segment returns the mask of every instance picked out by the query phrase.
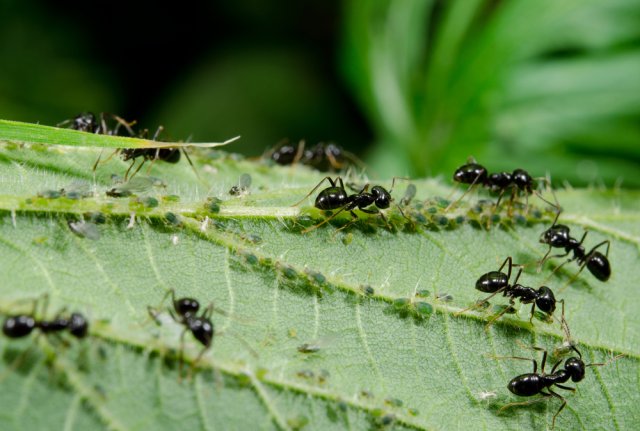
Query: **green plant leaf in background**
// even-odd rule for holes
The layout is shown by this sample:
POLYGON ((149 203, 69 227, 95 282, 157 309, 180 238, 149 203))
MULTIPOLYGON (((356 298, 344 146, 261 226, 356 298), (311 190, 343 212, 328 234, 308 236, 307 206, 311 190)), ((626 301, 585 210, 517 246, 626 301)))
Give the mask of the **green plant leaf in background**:
POLYGON ((450 1, 411 0, 402 2, 382 1, 350 1, 345 8, 343 68, 350 84, 376 130, 380 142, 373 162, 375 171, 393 175, 402 166, 409 166, 409 174, 449 173, 471 154, 493 169, 511 169, 519 163, 534 172, 558 172, 560 178, 581 184, 603 180, 610 184, 621 179, 628 185, 639 186, 640 136, 640 81, 636 78, 640 66, 639 27, 640 5, 632 0, 596 1, 523 1, 494 2, 478 0, 450 1))
MULTIPOLYGON (((463 202, 461 212, 443 215, 433 197, 448 195, 450 188, 433 180, 416 181, 419 196, 407 211, 419 226, 411 230, 393 210, 389 214, 400 228, 391 233, 375 215, 339 232, 331 224, 304 235, 299 231, 323 216, 316 211, 293 207, 322 177, 300 166, 281 168, 237 159, 218 152, 191 152, 205 187, 185 162, 175 165, 154 164, 150 173, 166 187, 149 189, 128 198, 106 198, 111 173, 122 174, 128 165, 115 159, 99 168, 94 181, 91 169, 99 148, 5 144, 0 147, 1 171, 0 216, 0 310, 3 315, 31 311, 31 301, 48 292, 51 300, 48 317, 64 306, 85 313, 91 321, 90 335, 83 341, 33 336, 17 340, 0 337, 0 428, 4 430, 47 429, 404 429, 547 429, 559 404, 555 399, 498 414, 499 407, 517 400, 505 387, 513 376, 531 371, 529 362, 492 360, 490 356, 531 356, 519 343, 540 345, 552 350, 564 341, 557 325, 528 320, 528 305, 484 331, 491 310, 454 315, 480 297, 473 287, 478 275, 494 269, 510 254, 518 262, 534 262, 546 251, 537 238, 551 218, 532 207, 531 219, 505 217, 503 227, 486 230, 456 217, 474 218, 463 202), (168 288, 226 312, 213 315, 217 336, 192 377, 180 379, 176 356, 182 328, 163 313, 159 327, 148 317, 147 306, 157 306, 168 288), (100 239, 74 235, 66 223, 100 211, 107 221, 96 225, 100 239), (96 194, 79 200, 42 192, 65 188, 85 180, 96 194), (234 197, 227 193, 245 172, 253 178, 250 194, 234 197)), ((560 289, 578 269, 571 263, 546 281, 567 303, 567 319, 586 362, 601 362, 619 352, 627 355, 605 367, 590 368, 555 425, 560 429, 635 429, 638 425, 639 362, 638 259, 640 236, 638 193, 618 190, 561 190, 557 194, 565 210, 561 219, 576 235, 589 228, 588 245, 610 238, 613 275, 608 283, 599 283, 586 271, 562 293, 560 289)), ((519 281, 536 287, 551 275, 547 268, 539 274, 531 267, 519 281)), ((34 126, 13 125, 11 137, 27 143, 34 126)), ((185 339, 187 363, 198 355, 200 347, 189 334, 185 339)), ((68 131, 41 127, 53 143, 68 131)), ((114 148, 127 141, 110 136, 114 148)))

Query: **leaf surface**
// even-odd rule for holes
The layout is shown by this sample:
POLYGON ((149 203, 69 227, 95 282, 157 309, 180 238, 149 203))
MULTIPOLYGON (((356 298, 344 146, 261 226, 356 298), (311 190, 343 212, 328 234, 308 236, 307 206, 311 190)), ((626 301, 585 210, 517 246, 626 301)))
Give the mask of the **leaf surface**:
MULTIPOLYGON (((31 311, 32 300, 49 293, 48 319, 64 306, 84 313, 93 322, 86 340, 39 336, 16 340, 0 337, 0 423, 3 429, 357 429, 393 427, 397 429, 547 429, 560 403, 555 399, 498 412, 508 402, 522 401, 505 388, 511 377, 532 371, 530 362, 494 359, 490 356, 535 356, 520 344, 556 348, 564 341, 558 326, 535 319, 530 325, 528 305, 485 330, 493 309, 456 314, 484 296, 473 288, 479 275, 498 268, 507 255, 520 263, 535 263, 547 250, 537 239, 552 218, 534 198, 527 218, 516 207, 513 218, 501 211, 501 223, 485 229, 487 213, 475 214, 465 202, 447 215, 434 197, 450 195, 452 189, 435 180, 417 180, 418 196, 405 212, 418 224, 413 230, 393 207, 387 214, 395 228, 389 231, 379 217, 363 215, 358 222, 338 232, 351 218, 347 215, 304 235, 300 231, 325 217, 310 207, 313 197, 292 208, 323 176, 299 166, 282 168, 209 150, 192 151, 200 181, 184 160, 176 165, 154 162, 150 175, 162 180, 128 198, 105 197, 112 187, 110 173, 122 175, 128 165, 114 158, 99 167, 94 181, 91 169, 100 149, 4 143, 0 149, 0 269, 5 276, 0 288, 0 311, 5 315, 31 311), (180 379, 177 356, 182 328, 164 311, 157 326, 148 315, 147 307, 168 308, 159 302, 170 288, 225 312, 212 315, 217 335, 192 376, 180 379), (70 231, 67 221, 90 220, 89 212, 104 213, 97 241, 70 231), (83 180, 95 195, 80 199, 52 198, 52 191, 76 189, 83 180), (245 172, 252 176, 251 192, 238 197, 227 194, 245 172)), ((640 235, 640 201, 636 192, 586 189, 557 191, 564 210, 561 219, 577 237, 587 228, 586 248, 609 238, 613 277, 604 284, 585 271, 561 292, 578 268, 574 261, 552 275, 550 265, 538 274, 533 264, 526 268, 520 283, 536 287, 546 282, 566 304, 566 317, 586 362, 605 362, 613 353, 627 355, 607 366, 590 368, 575 394, 564 392, 569 403, 557 420, 558 429, 633 429, 640 421, 638 411, 640 323, 637 282, 640 235)), ((188 333, 185 338, 186 369, 202 349, 188 333)), ((29 143, 30 128, 17 126, 10 138, 29 143)), ((392 194, 399 200, 406 185, 399 184, 392 194)), ((56 128, 42 131, 56 140, 56 128)), ((508 300, 496 297, 491 304, 504 305, 508 300)))

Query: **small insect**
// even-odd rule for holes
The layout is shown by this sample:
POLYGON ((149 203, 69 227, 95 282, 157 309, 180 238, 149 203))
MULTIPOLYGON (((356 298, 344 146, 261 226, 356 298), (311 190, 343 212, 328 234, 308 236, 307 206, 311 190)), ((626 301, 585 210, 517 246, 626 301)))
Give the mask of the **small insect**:
MULTIPOLYGON (((344 186, 342 178, 339 175, 334 181, 328 176, 322 180, 302 199, 292 206, 297 206, 317 190, 325 180, 328 180, 331 186, 324 189, 320 192, 316 198, 314 206, 319 209, 324 210, 338 210, 330 216, 320 223, 305 230, 301 233, 307 233, 330 221, 343 211, 348 211, 355 220, 359 218, 353 210, 357 209, 365 213, 372 214, 378 214, 383 220, 390 230, 390 226, 385 216, 380 210, 389 208, 392 201, 391 192, 398 177, 393 178, 391 190, 387 191, 384 187, 378 185, 371 187, 371 192, 369 192, 370 183, 365 184, 363 188, 358 192, 353 194, 348 194, 344 186), (370 208, 373 204, 374 208, 370 208)), ((402 210, 398 207, 403 215, 402 210)))
MULTIPOLYGON (((516 406, 529 405, 552 396, 561 399, 562 403, 552 420, 552 430, 555 426, 555 420, 567 403, 564 397, 553 391, 554 386, 562 389, 574 392, 575 388, 562 385, 570 380, 577 383, 584 379, 587 367, 605 365, 625 355, 617 355, 604 363, 597 363, 585 364, 580 351, 573 344, 570 349, 578 355, 566 359, 562 368, 559 367, 563 359, 558 360, 552 368, 550 373, 545 373, 545 367, 548 354, 544 348, 532 346, 532 350, 542 351, 543 355, 540 372, 538 372, 538 365, 535 359, 520 357, 495 357, 495 359, 515 359, 533 362, 533 372, 519 375, 512 379, 506 387, 515 395, 528 397, 540 394, 544 397, 530 401, 510 403, 502 407, 500 411, 516 406)), ((563 329, 568 330, 564 316, 564 307, 563 305, 562 325, 563 329)))
POLYGON ((510 281, 513 266, 520 266, 512 264, 512 258, 508 256, 501 266, 498 271, 491 271, 481 276, 476 282, 476 289, 487 293, 491 293, 491 295, 470 307, 455 314, 458 315, 470 309, 481 306, 494 296, 500 293, 509 298, 510 306, 505 308, 488 322, 486 326, 489 326, 509 310, 515 305, 515 299, 519 299, 522 304, 532 304, 530 316, 530 323, 532 323, 536 306, 546 314, 551 315, 555 311, 556 305, 556 299, 551 289, 546 286, 542 286, 536 290, 536 289, 517 284, 522 272, 521 267, 512 285, 510 281), (508 264, 507 275, 501 271, 508 264))
POLYGON ((321 350, 321 346, 318 344, 314 344, 304 343, 297 347, 298 352, 307 354, 319 352, 321 350))
POLYGON ((101 235, 100 231, 95 223, 91 222, 86 222, 83 220, 80 221, 68 220, 67 224, 70 230, 77 236, 82 238, 86 238, 94 241, 99 240, 101 235))
MULTIPOLYGON (((95 172, 99 164, 109 161, 114 155, 119 154, 123 161, 132 161, 124 176, 125 180, 132 178, 138 173, 147 161, 151 162, 146 173, 150 172, 151 168, 157 160, 176 165, 179 161, 183 152, 187 160, 194 171, 195 175, 199 178, 198 173, 194 165, 185 148, 186 146, 214 147, 226 145, 240 138, 238 136, 221 143, 174 143, 162 145, 155 147, 131 148, 119 148, 112 153, 108 158, 101 162, 101 154, 93 165, 93 172, 95 172), (137 163, 137 159, 142 160, 133 172, 129 178, 129 174, 137 163)), ((159 126, 151 139, 153 141, 157 141, 164 128, 163 126, 159 126)), ((148 139, 148 129, 143 129, 136 137, 140 139, 148 139)), ((129 127, 130 135, 134 137, 135 133, 129 127)))
POLYGON ((576 260, 580 266, 579 270, 573 278, 577 277, 585 267, 599 280, 605 282, 610 278, 611 272, 611 268, 608 256, 610 244, 609 239, 596 244, 588 253, 582 245, 589 231, 585 231, 580 241, 570 236, 570 230, 568 226, 560 224, 556 224, 559 214, 558 214, 552 226, 543 233, 540 238, 540 242, 549 245, 549 249, 539 263, 540 268, 549 258, 558 257, 564 257, 573 251, 573 256, 560 265, 554 272, 568 262, 576 260), (564 248, 566 253, 549 256, 552 248, 564 248), (606 244, 606 251, 604 255, 596 250, 606 244))
MULTIPOLYGON (((168 309, 168 313, 176 323, 185 326, 180 338, 180 374, 182 374, 182 368, 184 361, 184 337, 187 332, 191 332, 193 336, 203 347, 203 348, 191 365, 193 369, 206 351, 211 348, 214 335, 214 326, 211 320, 211 315, 213 311, 213 303, 210 303, 204 311, 199 315, 200 303, 195 299, 186 297, 178 299, 175 298, 175 292, 172 288, 165 295, 162 301, 163 303, 170 294, 173 307, 168 309)), ((161 312, 157 309, 149 306, 148 311, 149 315, 159 324, 158 316, 161 312)))
MULTIPOLYGON (((39 329, 43 334, 57 333, 68 331, 73 337, 81 339, 87 335, 89 324, 86 318, 80 313, 74 312, 67 316, 62 312, 58 313, 52 320, 40 320, 35 317, 37 305, 37 301, 34 301, 34 308, 32 313, 9 316, 4 322, 2 330, 5 335, 11 338, 22 338, 32 333, 34 329, 39 329)), ((48 305, 48 294, 44 298, 43 315, 48 305)))
POLYGON ((231 187, 229 194, 233 196, 241 196, 249 193, 249 189, 252 183, 252 179, 250 175, 244 172, 240 177, 238 184, 231 187))
POLYGON ((534 194, 543 201, 555 208, 559 214, 560 207, 553 193, 555 204, 544 198, 537 189, 540 180, 550 187, 550 181, 545 177, 535 179, 526 171, 522 169, 516 169, 512 172, 505 172, 489 173, 487 169, 483 166, 470 159, 468 163, 460 167, 454 172, 453 179, 456 182, 469 185, 469 188, 455 201, 448 205, 445 211, 447 211, 459 201, 468 193, 477 186, 485 187, 493 192, 498 192, 499 196, 495 206, 497 208, 505 193, 510 190, 511 194, 510 203, 513 203, 516 197, 521 191, 525 194, 526 206, 528 212, 528 196, 534 194))

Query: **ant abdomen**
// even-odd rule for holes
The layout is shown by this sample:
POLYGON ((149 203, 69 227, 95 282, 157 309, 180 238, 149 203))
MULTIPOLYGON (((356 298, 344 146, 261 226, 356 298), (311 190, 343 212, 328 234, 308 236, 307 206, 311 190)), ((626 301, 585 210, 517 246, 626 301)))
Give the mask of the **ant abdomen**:
POLYGON ((602 253, 595 251, 590 256, 586 263, 588 269, 598 280, 603 281, 607 281, 610 277, 611 273, 611 269, 610 264, 608 260, 602 253))
POLYGON ((24 315, 17 316, 12 316, 6 319, 3 325, 3 333, 7 336, 11 338, 19 338, 24 337, 28 335, 32 332, 35 327, 36 323, 34 318, 30 316, 24 315))
POLYGON ((479 278, 476 283, 476 289, 483 292, 490 293, 494 293, 498 291, 507 287, 509 283, 509 279, 508 275, 499 271, 490 271, 479 278))

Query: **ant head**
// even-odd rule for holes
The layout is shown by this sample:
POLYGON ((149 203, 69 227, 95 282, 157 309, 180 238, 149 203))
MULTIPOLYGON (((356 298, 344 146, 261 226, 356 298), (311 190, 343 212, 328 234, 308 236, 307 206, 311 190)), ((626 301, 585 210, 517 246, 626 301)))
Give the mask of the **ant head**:
POLYGON ((90 112, 86 112, 88 113, 83 113, 76 116, 73 120, 73 124, 72 128, 76 130, 87 132, 93 132, 96 125, 96 119, 94 114, 90 112))
POLYGON ((371 188, 371 193, 375 198, 375 204, 377 208, 384 209, 389 208, 390 204, 392 200, 390 193, 386 189, 381 186, 375 186, 371 188))
POLYGON ((198 312, 199 308, 199 302, 192 298, 182 298, 175 301, 174 304, 175 311, 181 316, 194 315, 198 312))
POLYGON ((566 246, 569 242, 570 238, 570 230, 568 226, 559 224, 557 225, 554 224, 542 234, 540 238, 540 242, 546 244, 550 245, 552 247, 562 247, 566 246))
POLYGON ((548 314, 552 314, 555 310, 556 306, 556 300, 552 290, 546 286, 541 286, 538 290, 538 295, 536 299, 536 306, 542 311, 548 314))
POLYGON ((481 184, 485 182, 487 178, 487 169, 481 165, 474 163, 469 163, 462 166, 455 171, 453 178, 454 181, 459 182, 465 184, 475 184, 473 183, 481 184))
POLYGON ((515 169, 512 174, 512 180, 518 189, 523 190, 530 190, 533 186, 533 178, 525 170, 521 169, 515 169))
POLYGON ((8 317, 5 321, 3 325, 3 333, 7 336, 11 338, 18 338, 23 337, 31 333, 35 326, 35 320, 33 317, 25 315, 14 316, 8 317))
POLYGON ((203 317, 199 317, 188 320, 189 329, 192 333, 195 339, 199 341, 202 345, 206 347, 210 346, 214 335, 214 328, 213 324, 209 318, 203 317))
POLYGON ((82 314, 78 313, 72 313, 70 317, 69 324, 69 332, 75 337, 80 338, 84 338, 88 331, 88 323, 86 319, 82 314))
POLYGON ((585 365, 581 358, 571 357, 565 361, 564 367, 571 377, 572 382, 578 382, 584 379, 585 373, 585 365))

